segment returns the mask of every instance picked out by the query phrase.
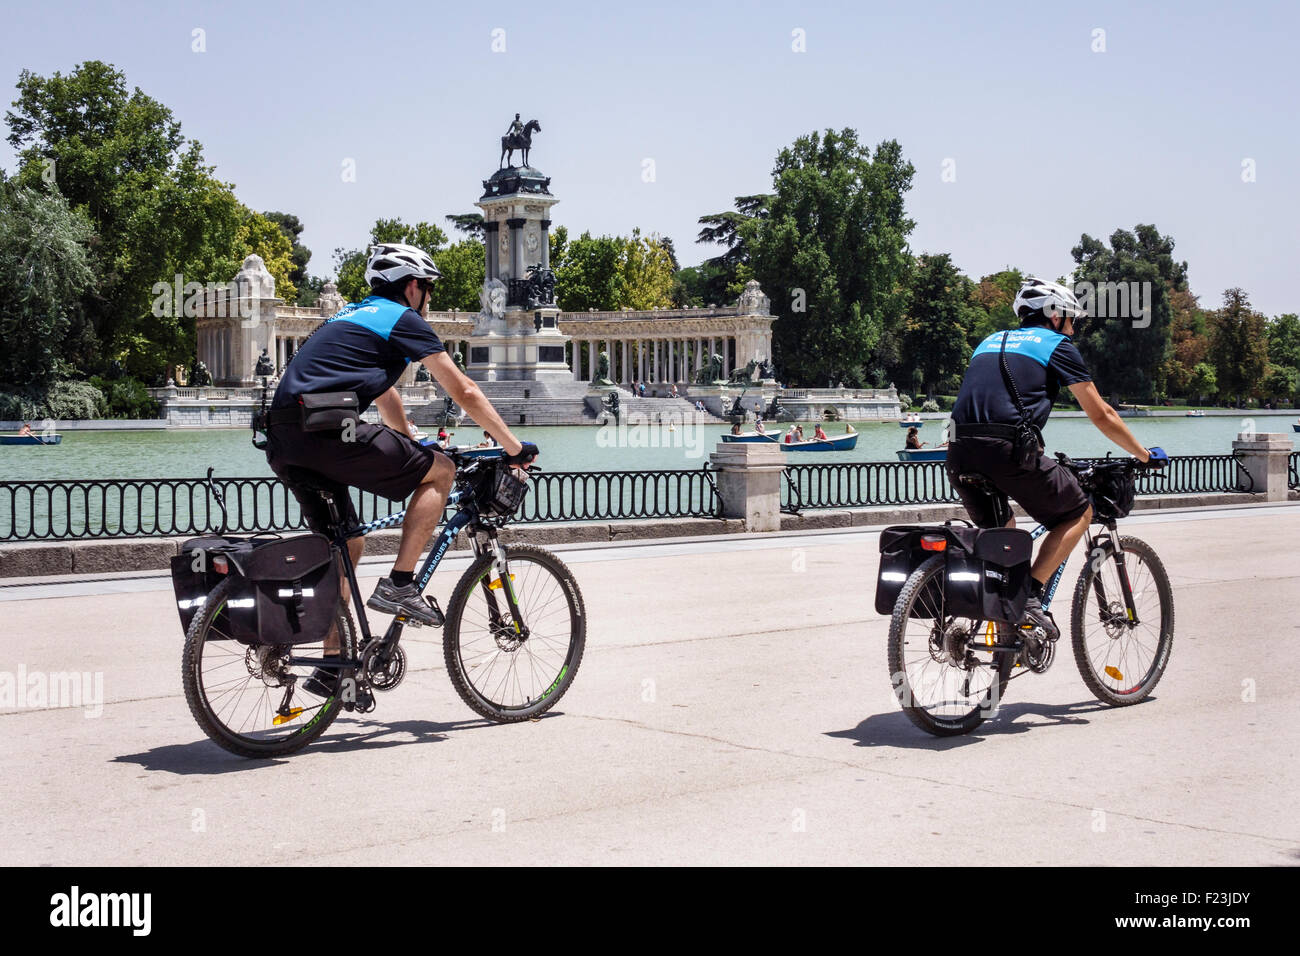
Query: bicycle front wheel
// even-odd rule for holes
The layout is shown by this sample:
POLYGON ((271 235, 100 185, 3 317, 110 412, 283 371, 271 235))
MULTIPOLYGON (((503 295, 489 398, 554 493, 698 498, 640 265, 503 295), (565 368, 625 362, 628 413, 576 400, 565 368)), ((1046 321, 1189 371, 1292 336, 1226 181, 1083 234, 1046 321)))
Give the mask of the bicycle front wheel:
POLYGON ((1106 543, 1101 554, 1093 556, 1080 574, 1073 597, 1071 619, 1072 643, 1077 665, 1086 687, 1100 700, 1113 706, 1133 705, 1146 698, 1160 681, 1168 662, 1174 633, 1174 605, 1171 585, 1163 564, 1148 543, 1125 535, 1121 539, 1137 624, 1129 620, 1113 543, 1106 543))
POLYGON ((502 581, 491 554, 480 555, 460 580, 449 601, 444 632, 444 656, 453 685, 466 704, 483 717, 496 722, 517 722, 537 716, 552 708, 571 685, 584 653, 586 626, 585 609, 576 578, 561 560, 546 550, 528 545, 506 545, 507 580, 502 581), (505 591, 512 587, 522 620, 517 628, 505 591))
MULTIPOLYGON (((239 580, 232 577, 221 581, 207 597, 201 610, 192 619, 184 644, 182 675, 186 699, 194 719, 211 740, 232 753, 250 758, 283 756, 295 752, 320 736, 336 717, 342 704, 338 691, 323 697, 313 693, 306 679, 314 668, 290 663, 290 657, 319 658, 324 654, 324 641, 291 646, 247 645, 228 634, 226 607, 239 580)), ((336 619, 342 655, 356 657, 356 634, 349 612, 341 605, 336 619)))
POLYGON ((896 599, 888 639, 888 662, 895 693, 907 717, 918 727, 939 737, 968 733, 996 711, 1012 670, 1014 651, 991 652, 986 648, 1013 643, 1014 635, 1008 627, 952 616, 946 612, 943 595, 944 555, 934 555, 919 566, 908 579, 896 599))

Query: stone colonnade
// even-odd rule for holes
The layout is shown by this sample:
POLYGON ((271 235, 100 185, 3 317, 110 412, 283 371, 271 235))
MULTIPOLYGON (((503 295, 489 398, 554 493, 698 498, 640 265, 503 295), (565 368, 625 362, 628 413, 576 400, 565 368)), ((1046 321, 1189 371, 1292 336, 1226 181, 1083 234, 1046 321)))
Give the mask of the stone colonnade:
POLYGON ((596 379, 599 354, 604 350, 610 357, 610 377, 615 383, 626 385, 636 381, 651 384, 690 384, 697 370, 705 366, 714 354, 722 355, 724 379, 739 364, 743 365, 749 358, 738 359, 737 335, 641 336, 584 336, 574 323, 564 330, 573 337, 566 349, 566 358, 573 372, 573 381, 592 381, 596 379))

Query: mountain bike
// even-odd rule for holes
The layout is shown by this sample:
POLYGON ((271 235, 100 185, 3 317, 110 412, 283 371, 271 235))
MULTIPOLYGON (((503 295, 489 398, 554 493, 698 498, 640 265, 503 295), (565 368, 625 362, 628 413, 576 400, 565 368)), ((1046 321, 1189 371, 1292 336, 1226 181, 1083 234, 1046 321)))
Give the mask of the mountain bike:
MULTIPOLYGON (((1084 533, 1088 559, 1075 584, 1068 627, 1076 665, 1087 688, 1101 701, 1112 706, 1131 706, 1149 697, 1166 670, 1174 635, 1174 601, 1168 574, 1151 545, 1117 532, 1117 522, 1131 508, 1133 474, 1141 465, 1131 458, 1074 462, 1058 452, 1059 462, 1074 473, 1093 504, 1093 526, 1084 533), (1114 489, 1128 483, 1128 503, 1116 503, 1114 489)), ((918 727, 939 737, 967 733, 995 714, 1010 680, 1031 673, 1045 673, 1055 660, 1056 644, 1040 628, 963 617, 950 613, 945 602, 945 554, 936 553, 916 567, 898 593, 890 623, 887 657, 895 693, 907 717, 918 727)), ((1010 506, 984 475, 959 475, 961 483, 991 496, 996 527, 1004 527, 1011 519, 1010 506)), ((1049 608, 1069 559, 1059 566, 1043 589, 1042 606, 1049 608)), ((1041 524, 1031 533, 1034 540, 1047 532, 1041 524)))
MULTIPOLYGON (((422 593, 459 532, 468 532, 474 557, 452 592, 444 617, 435 600, 429 602, 443 628, 443 655, 452 684, 469 709, 492 722, 507 723, 534 719, 554 707, 572 684, 583 655, 586 631, 585 607, 577 580, 559 557, 537 546, 501 543, 498 536, 522 500, 524 484, 500 460, 502 449, 449 449, 457 474, 447 505, 458 509, 446 519, 415 579, 422 593)), ((247 599, 248 582, 232 571, 208 594, 188 626, 183 655, 183 682, 190 711, 207 736, 226 750, 245 757, 268 757, 292 754, 320 736, 342 710, 367 714, 375 708, 375 693, 394 690, 406 675, 407 659, 399 640, 405 626, 422 626, 416 619, 397 615, 381 637, 372 633, 347 545, 350 539, 402 523, 404 511, 349 529, 331 492, 299 468, 293 480, 322 497, 329 509, 331 547, 354 600, 339 603, 332 629, 310 643, 270 644, 238 639, 231 633, 232 607, 247 599), (308 679, 315 668, 338 676, 328 685, 308 679), (355 604, 356 624, 347 604, 355 604)))

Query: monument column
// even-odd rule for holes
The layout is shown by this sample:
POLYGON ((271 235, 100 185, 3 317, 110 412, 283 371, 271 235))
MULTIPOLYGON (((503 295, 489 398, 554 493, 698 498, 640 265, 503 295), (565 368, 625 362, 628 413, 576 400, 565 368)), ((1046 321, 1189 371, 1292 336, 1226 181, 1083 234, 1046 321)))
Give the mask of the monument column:
POLYGON ((521 231, 525 222, 524 218, 512 218, 505 221, 510 230, 509 238, 511 279, 523 279, 524 269, 522 258, 521 231))
POLYGON ((490 280, 499 277, 499 222, 495 220, 485 220, 484 224, 485 234, 485 255, 486 278, 490 280))
POLYGON ((549 269, 550 265, 549 256, 549 227, 551 224, 551 219, 542 219, 540 222, 541 231, 540 240, 540 261, 542 269, 549 269))

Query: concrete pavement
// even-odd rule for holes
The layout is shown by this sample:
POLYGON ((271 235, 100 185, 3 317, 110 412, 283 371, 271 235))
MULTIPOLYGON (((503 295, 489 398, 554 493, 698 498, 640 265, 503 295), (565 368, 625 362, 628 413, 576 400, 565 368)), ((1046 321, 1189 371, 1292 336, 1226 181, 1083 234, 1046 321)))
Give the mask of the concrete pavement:
MULTIPOLYGON (((319 741, 293 757, 255 763, 231 756, 205 739, 188 712, 180 685, 181 638, 168 583, 157 577, 41 588, 0 588, 0 674, 82 671, 102 677, 103 707, 17 710, 0 705, 0 806, 4 806, 3 864, 590 863, 1285 865, 1300 862, 1300 825, 1291 803, 1300 786, 1300 693, 1290 667, 1300 643, 1300 505, 1133 517, 1123 527, 1155 546, 1174 580, 1178 626, 1168 672, 1150 701, 1132 708, 1107 709, 1087 693, 1066 643, 1049 674, 1014 679, 998 716, 970 736, 936 741, 909 724, 892 696, 885 657, 887 622, 872 610, 877 535, 858 529, 565 550, 584 591, 590 621, 586 655, 573 686, 551 716, 525 725, 493 726, 476 719, 449 686, 436 630, 407 632, 411 674, 371 715, 342 715, 319 741)), ((465 559, 456 556, 438 572, 432 591, 444 602, 465 559)))

